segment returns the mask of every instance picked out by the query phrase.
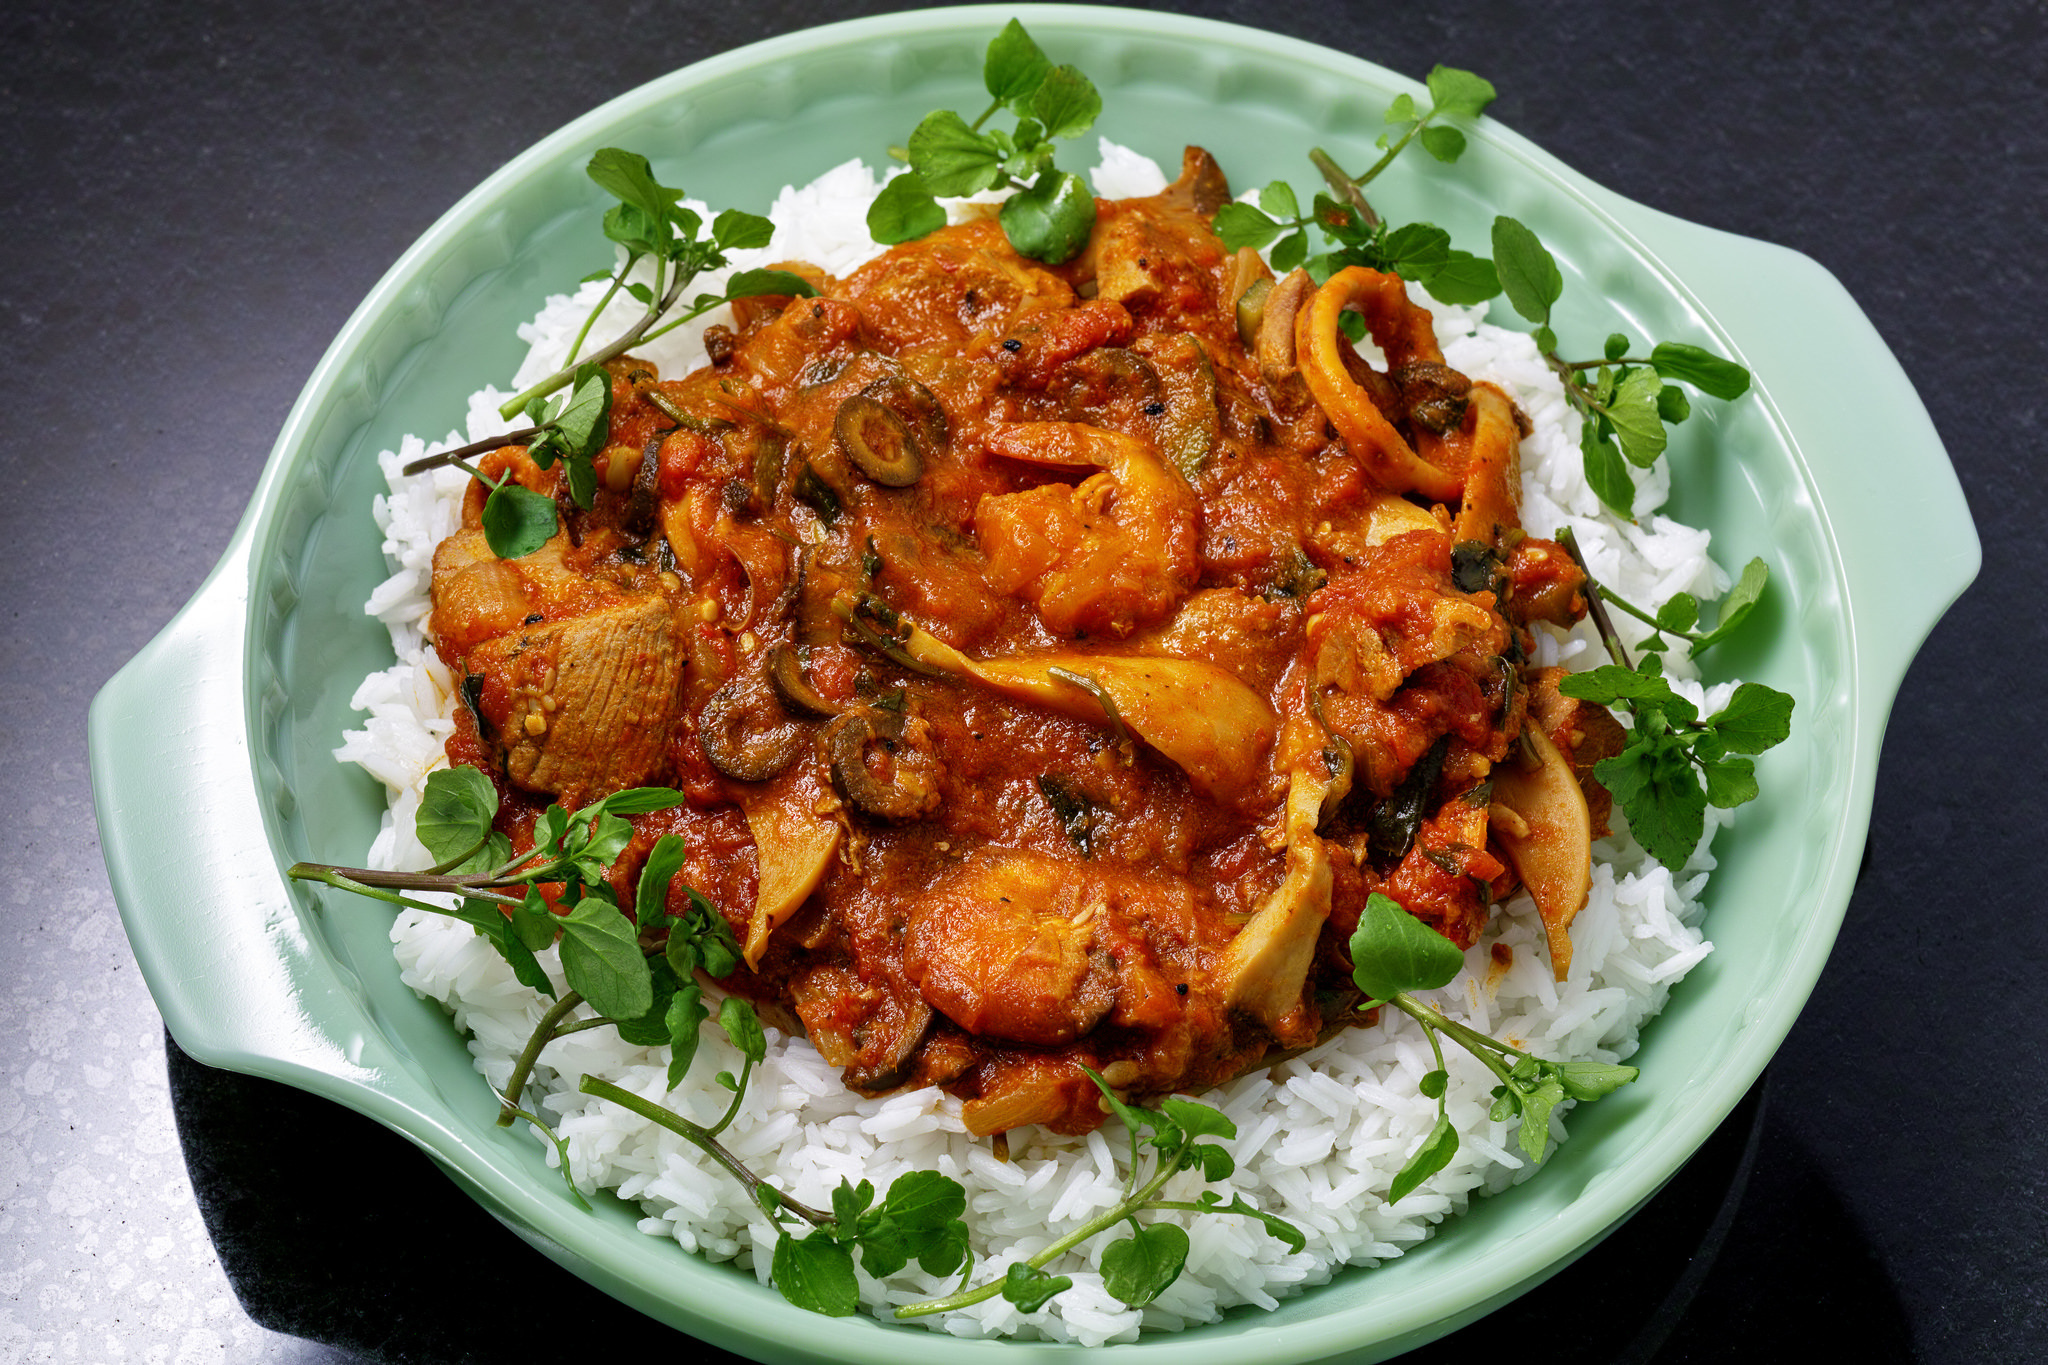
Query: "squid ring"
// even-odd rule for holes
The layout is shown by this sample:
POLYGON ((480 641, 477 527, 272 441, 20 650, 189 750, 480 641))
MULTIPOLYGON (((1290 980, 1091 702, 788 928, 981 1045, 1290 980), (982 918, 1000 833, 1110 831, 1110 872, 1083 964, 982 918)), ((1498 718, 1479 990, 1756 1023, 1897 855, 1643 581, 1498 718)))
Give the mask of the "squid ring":
POLYGON ((1416 491, 1435 501, 1455 505, 1463 490, 1463 476, 1432 463, 1416 452, 1346 369, 1343 353, 1350 347, 1337 322, 1345 307, 1357 307, 1394 368, 1420 361, 1442 362, 1429 313, 1410 302, 1400 277, 1353 265, 1326 280, 1296 319, 1296 347, 1301 370, 1310 391, 1352 451, 1384 485, 1397 491, 1416 491))

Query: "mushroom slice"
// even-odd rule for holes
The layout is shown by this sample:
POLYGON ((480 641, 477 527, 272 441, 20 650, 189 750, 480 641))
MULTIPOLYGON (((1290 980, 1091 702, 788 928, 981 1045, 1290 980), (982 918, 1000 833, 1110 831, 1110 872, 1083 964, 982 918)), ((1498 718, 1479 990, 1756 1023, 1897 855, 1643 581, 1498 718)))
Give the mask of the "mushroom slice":
POLYGON ((1291 774, 1285 817, 1288 853, 1284 879, 1226 947, 1215 968, 1214 979, 1227 1006, 1247 1012, 1278 1032, 1284 1017, 1297 1009, 1321 929, 1330 912, 1333 877, 1326 844, 1315 833, 1329 781, 1319 754, 1291 774))
POLYGON ((1537 725, 1525 725, 1521 735, 1536 761, 1527 767, 1511 761, 1493 768, 1492 804, 1512 813, 1513 818, 1492 820, 1491 827, 1521 882, 1532 894, 1545 929, 1555 980, 1565 980, 1573 953, 1568 928, 1589 897, 1590 883, 1590 818, 1586 799, 1568 761, 1537 725))
POLYGON ((797 912, 823 879, 839 849, 844 827, 837 820, 814 813, 821 792, 806 768, 784 781, 739 789, 737 796, 757 849, 757 897, 742 954, 748 969, 757 968, 773 931, 797 912))
POLYGON ((1107 656, 1067 652, 976 661, 877 603, 840 599, 834 607, 846 619, 870 622, 885 618, 895 626, 894 646, 919 667, 938 673, 970 678, 1009 696, 1034 702, 1082 720, 1107 723, 1106 708, 1093 690, 1061 676, 1065 673, 1086 679, 1111 700, 1127 728, 1183 770, 1198 791, 1223 802, 1241 796, 1277 733, 1278 722, 1269 706, 1233 674, 1207 662, 1152 656, 1107 656))

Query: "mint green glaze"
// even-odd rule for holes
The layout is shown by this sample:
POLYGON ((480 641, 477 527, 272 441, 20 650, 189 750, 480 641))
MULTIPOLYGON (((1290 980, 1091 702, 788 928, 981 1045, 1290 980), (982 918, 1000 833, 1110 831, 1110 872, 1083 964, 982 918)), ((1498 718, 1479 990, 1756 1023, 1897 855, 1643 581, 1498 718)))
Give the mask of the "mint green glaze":
MULTIPOLYGON (((859 154, 875 160, 931 107, 978 108, 981 46, 1014 12, 1052 53, 1089 71, 1107 98, 1100 131, 1173 167, 1186 140, 1209 146, 1239 185, 1314 180, 1303 153, 1314 142, 1362 165, 1388 99, 1415 84, 1358 60, 1291 40, 1207 21, 1103 9, 1022 6, 903 14, 819 29, 734 52, 650 84, 580 119, 514 161, 463 200, 395 265, 345 327, 292 410, 253 500, 221 563, 190 605, 101 692, 90 717, 94 787, 109 871, 138 961, 179 1044, 207 1063, 285 1080, 373 1116, 418 1143, 484 1204, 561 1263, 645 1312, 741 1353, 772 1361, 1026 1361, 1068 1348, 984 1342, 798 1312, 748 1275, 647 1240, 618 1201, 576 1210, 530 1138, 494 1128, 492 1102, 444 1015, 398 983, 381 907, 286 885, 278 867, 299 858, 356 860, 376 829, 381 790, 331 761, 356 679, 390 661, 384 633, 358 607, 385 572, 367 505, 380 486, 374 452, 458 424, 468 391, 508 377, 521 349, 512 332, 545 295, 611 259, 594 226, 601 199, 580 171, 591 150, 614 143, 648 151, 664 179, 716 204, 762 209, 777 189, 859 154)), ((1454 170, 1406 158, 1375 189, 1391 217, 1436 220, 1463 243, 1482 242, 1497 211, 1528 221, 1557 252, 1567 283, 1557 330, 1584 350, 1615 329, 1731 351, 1757 374, 1755 395, 1731 406, 1705 402, 1674 443, 1675 515, 1713 528, 1724 566, 1764 553, 1775 570, 1767 611, 1715 667, 1784 687, 1800 699, 1793 740, 1760 764, 1764 795, 1721 840, 1708 929, 1718 947, 1646 1033, 1639 1084, 1570 1120, 1572 1139, 1532 1182, 1475 1207, 1405 1258, 1307 1292, 1270 1314, 1240 1309, 1218 1324, 1116 1350, 1186 1365, 1379 1359, 1440 1335, 1526 1289, 1574 1258, 1646 1200, 1709 1134, 1761 1071, 1806 1000, 1840 925, 1865 839, 1879 739, 1904 669, 1929 629, 1976 572, 1980 551, 1953 472, 1907 379, 1856 306, 1824 270, 1792 252, 1690 225, 1615 197, 1489 120, 1454 170)))

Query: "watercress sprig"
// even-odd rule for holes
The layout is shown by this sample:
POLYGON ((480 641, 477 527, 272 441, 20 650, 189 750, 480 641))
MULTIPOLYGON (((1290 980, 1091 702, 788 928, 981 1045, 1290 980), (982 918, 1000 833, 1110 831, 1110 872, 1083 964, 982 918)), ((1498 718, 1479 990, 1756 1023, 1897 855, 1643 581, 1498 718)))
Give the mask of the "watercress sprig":
POLYGON ((947 224, 937 197, 961 197, 992 189, 1013 188, 1019 191, 1004 203, 998 215, 1008 241, 1019 253, 1055 265, 1073 258, 1087 242, 1095 220, 1094 197, 1081 177, 1054 167, 1055 140, 1077 137, 1092 126, 1102 107, 1100 95, 1086 76, 1070 65, 1054 65, 1018 21, 1013 18, 986 48, 983 76, 992 103, 970 124, 957 111, 933 111, 920 122, 902 153, 911 170, 890 180, 868 212, 866 223, 876 243, 894 244, 922 237, 947 224), (1018 120, 1013 130, 983 129, 990 118, 1007 108, 1018 120))
POLYGON ((1477 118, 1497 95, 1491 83, 1471 72, 1439 65, 1428 76, 1431 107, 1419 111, 1411 95, 1398 95, 1383 116, 1388 127, 1377 140, 1384 153, 1370 168, 1352 177, 1322 148, 1313 148, 1309 156, 1336 195, 1317 193, 1309 213, 1301 213, 1294 188, 1278 179, 1260 190, 1258 206, 1236 202, 1220 208, 1213 227, 1227 249, 1272 247, 1271 264, 1282 274, 1304 264, 1318 283, 1352 264, 1394 273, 1419 284, 1445 303, 1475 304, 1497 296, 1501 287, 1491 262, 1451 246, 1450 233, 1427 222, 1389 226, 1366 200, 1363 190, 1415 140, 1439 162, 1454 163, 1468 145, 1462 131, 1434 120, 1447 116, 1477 118), (1316 227, 1332 249, 1310 257, 1308 230, 1316 227))
POLYGON ((1420 1082, 1421 1093, 1437 1101, 1438 1115, 1434 1126, 1392 1181, 1387 1201, 1396 1203, 1450 1163, 1460 1140, 1448 1117, 1446 1101, 1448 1074, 1440 1039, 1449 1036, 1497 1077, 1491 1116, 1496 1122, 1520 1116, 1519 1145, 1534 1163, 1542 1163, 1548 1148, 1550 1115, 1565 1098, 1591 1102, 1638 1078, 1638 1068, 1595 1062, 1554 1062, 1497 1040, 1452 1019, 1412 993, 1445 987, 1464 965, 1463 951, 1382 893, 1372 892, 1349 944, 1356 984, 1367 997, 1360 1010, 1391 1005, 1423 1026, 1437 1064, 1420 1082))
POLYGON ((532 554, 558 530, 555 501, 525 488, 508 476, 490 478, 469 461, 493 449, 522 443, 540 469, 561 461, 573 504, 586 511, 594 504, 597 482, 594 458, 606 445, 612 393, 606 363, 732 300, 764 294, 810 296, 817 290, 799 275, 781 270, 755 269, 735 273, 721 294, 701 293, 680 314, 674 311, 688 285, 700 272, 725 267, 729 250, 766 246, 774 229, 767 218, 738 210, 719 212, 705 237, 702 217, 682 204, 683 190, 660 184, 645 157, 617 148, 603 148, 594 153, 585 170, 593 181, 620 200, 603 215, 603 233, 626 253, 616 269, 596 271, 581 282, 609 280, 609 288, 586 318, 563 367, 505 402, 498 411, 506 421, 523 412, 530 426, 413 461, 401 471, 409 476, 445 464, 457 464, 492 488, 481 515, 489 548, 502 560, 532 554), (621 290, 645 305, 643 315, 616 340, 579 362, 578 356, 596 319, 621 290), (628 278, 645 258, 654 261, 653 286, 628 278), (572 392, 565 398, 549 398, 566 385, 572 392))
MULTIPOLYGON (((1757 681, 1740 683, 1725 708, 1702 720, 1692 702, 1677 694, 1663 675, 1660 639, 1634 664, 1600 603, 1611 601, 1661 630, 1679 634, 1678 623, 1692 624, 1698 605, 1690 600, 1650 616, 1606 591, 1592 576, 1572 532, 1566 527, 1555 536, 1585 574, 1594 622, 1613 663, 1567 675, 1558 683, 1562 695, 1629 711, 1632 723, 1624 750, 1595 764, 1593 774, 1622 805, 1632 833, 1648 852, 1671 870, 1684 867, 1703 836, 1706 807, 1733 809, 1759 795, 1752 758, 1789 738, 1794 698, 1757 681)), ((1704 634, 1689 634, 1695 654, 1726 636, 1753 612, 1767 576, 1761 560, 1753 560, 1722 606, 1718 625, 1704 634)))
POLYGON ((414 827, 436 866, 422 874, 307 863, 293 864, 288 875, 465 921, 500 953, 521 983, 555 1000, 517 1061, 505 1092, 500 1124, 513 1122, 526 1078, 548 1041, 585 1028, 615 1026, 628 1042, 672 1047, 671 1084, 679 1083, 696 1051, 699 1024, 707 1017, 695 969, 723 977, 738 963, 738 947, 723 917, 696 890, 687 888, 687 909, 679 916, 667 910, 670 888, 684 863, 684 840, 671 833, 656 839, 641 870, 630 919, 605 877, 634 833, 624 816, 665 810, 683 801, 682 793, 668 788, 630 788, 570 812, 552 805, 535 821, 533 847, 517 856, 492 825, 500 802, 495 785, 476 767, 460 766, 430 774, 414 827), (561 997, 534 954, 558 940, 567 990, 561 997), (462 898, 453 909, 403 894, 405 890, 454 893, 462 898), (575 1008, 587 1002, 598 1014, 595 1019, 572 1020, 575 1008), (558 915, 538 888, 553 884, 558 915))
POLYGON ((1610 334, 1598 359, 1566 361, 1558 354, 1558 340, 1551 326, 1552 309, 1563 294, 1563 278, 1554 258, 1530 228, 1505 215, 1496 218, 1492 232, 1494 260, 1505 296, 1521 317, 1535 324, 1532 334, 1545 361, 1560 378, 1568 400, 1583 416, 1581 449, 1587 481, 1601 501, 1625 517, 1632 517, 1636 486, 1629 466, 1648 470, 1668 445, 1668 428, 1689 418, 1692 406, 1680 383, 1723 401, 1734 401, 1748 390, 1751 376, 1745 368, 1694 345, 1670 342, 1655 344, 1646 357, 1629 355, 1634 345, 1625 333, 1610 334))
POLYGON ((1212 1189, 1193 1201, 1161 1199, 1160 1191, 1178 1172, 1200 1168, 1204 1181, 1226 1180, 1236 1168, 1228 1150, 1208 1138, 1234 1139, 1236 1126, 1217 1109, 1176 1096, 1165 1097, 1156 1110, 1123 1101, 1097 1072, 1087 1070, 1111 1110, 1124 1123, 1130 1139, 1130 1160, 1122 1201, 1027 1259, 1007 1267, 1003 1276, 940 1298, 899 1307, 894 1316, 903 1320, 964 1308, 999 1295, 1028 1313, 1071 1285, 1071 1277, 1050 1275, 1044 1268, 1072 1249, 1127 1222, 1133 1234, 1105 1246, 1099 1263, 1107 1291, 1128 1307, 1141 1308, 1157 1299, 1181 1274, 1190 1246, 1186 1231, 1172 1222, 1139 1223, 1139 1213, 1167 1210, 1247 1216, 1258 1220, 1269 1234, 1298 1252, 1306 1246, 1305 1234, 1286 1221, 1257 1209, 1236 1195, 1228 1204, 1212 1189))

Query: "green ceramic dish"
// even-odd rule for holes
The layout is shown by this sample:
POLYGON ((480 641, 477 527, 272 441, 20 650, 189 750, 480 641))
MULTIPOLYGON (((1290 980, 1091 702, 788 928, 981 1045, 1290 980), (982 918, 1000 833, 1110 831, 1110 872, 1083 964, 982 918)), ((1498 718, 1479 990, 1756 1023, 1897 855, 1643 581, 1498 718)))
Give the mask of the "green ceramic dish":
MULTIPOLYGON (((395 265, 343 329, 296 403, 228 553, 192 602, 98 697, 91 714, 92 774, 109 873, 138 960, 179 1045, 207 1063, 284 1080, 366 1113, 413 1139, 493 1212, 566 1267, 657 1318, 746 1355, 773 1361, 1021 1361, 1064 1350, 810 1316, 745 1274, 646 1239, 622 1203, 578 1211, 528 1135, 495 1128, 489 1099, 446 1016, 399 984, 380 908, 286 884, 279 867, 299 858, 354 861, 371 840, 383 798, 373 782, 331 760, 356 680, 390 661, 385 636, 359 606, 385 571, 367 506, 380 484, 373 456, 406 433, 450 430, 469 391, 510 375, 522 350, 512 331, 550 291, 609 261, 584 163, 603 144, 646 149, 664 179, 718 204, 763 208, 778 188, 859 154, 874 159, 932 107, 978 108, 981 47, 1013 12, 1055 56, 1089 72, 1107 99, 1099 131, 1175 166, 1184 141, 1206 144, 1240 185, 1312 178, 1303 153, 1320 142, 1347 164, 1364 162, 1388 100, 1414 83, 1346 55, 1219 23, 1108 9, 1021 6, 903 14, 809 31, 707 60, 611 102, 530 149, 460 202, 395 265)), ((1379 1359, 1448 1331, 1536 1284, 1581 1253, 1658 1190, 1760 1074, 1806 1000, 1839 928, 1866 835, 1880 737, 1905 666, 1936 619, 1976 573, 1980 550, 1953 471, 1907 378, 1854 303, 1825 271, 1794 252, 1690 225, 1609 194, 1490 120, 1453 170, 1410 157, 1374 193, 1396 219, 1427 218, 1482 243, 1497 211, 1526 221, 1556 250, 1567 281, 1558 332, 1586 347, 1612 331, 1702 343, 1740 358, 1757 376, 1751 398, 1705 405, 1676 439, 1674 515, 1713 528, 1724 565, 1763 553, 1775 569, 1764 618, 1714 666, 1790 690, 1800 700, 1793 740, 1761 762, 1764 795, 1721 842, 1708 928, 1718 947, 1646 1033, 1640 1084, 1571 1120, 1572 1138, 1535 1181, 1478 1205, 1408 1256, 1221 1323, 1117 1350, 1182 1365, 1379 1359)))

